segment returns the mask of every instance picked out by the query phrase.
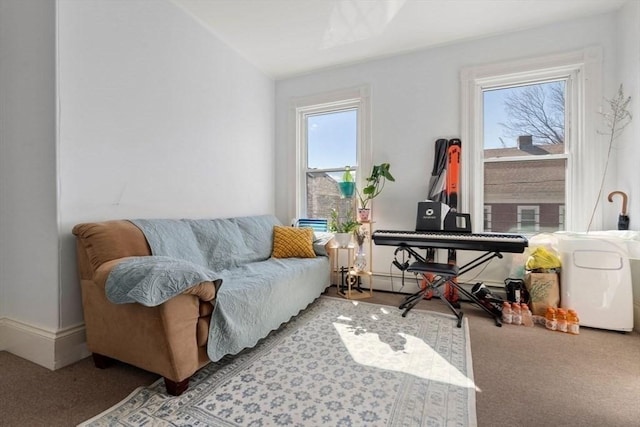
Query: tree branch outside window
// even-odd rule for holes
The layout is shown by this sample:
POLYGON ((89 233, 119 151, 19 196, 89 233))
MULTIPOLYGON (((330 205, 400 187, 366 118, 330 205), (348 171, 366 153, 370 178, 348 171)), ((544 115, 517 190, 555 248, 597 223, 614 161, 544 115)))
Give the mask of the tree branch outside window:
POLYGON ((565 109, 564 82, 554 82, 524 86, 519 88, 514 88, 507 97, 504 104, 508 120, 500 125, 505 128, 507 135, 516 138, 521 135, 531 135, 534 144, 563 144, 565 137, 565 109))

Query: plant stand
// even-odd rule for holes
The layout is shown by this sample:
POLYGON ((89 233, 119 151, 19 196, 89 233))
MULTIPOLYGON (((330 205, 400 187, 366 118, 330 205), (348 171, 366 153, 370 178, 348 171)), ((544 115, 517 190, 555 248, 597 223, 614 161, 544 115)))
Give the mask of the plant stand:
POLYGON ((331 283, 337 286, 338 294, 348 299, 358 299, 369 298, 373 296, 372 284, 373 280, 372 267, 372 262, 371 223, 367 222, 362 225, 366 229, 367 236, 363 245, 368 250, 365 254, 366 268, 358 271, 355 267, 355 260, 358 248, 352 244, 346 247, 335 246, 331 248, 331 258, 332 262, 331 273, 331 283))

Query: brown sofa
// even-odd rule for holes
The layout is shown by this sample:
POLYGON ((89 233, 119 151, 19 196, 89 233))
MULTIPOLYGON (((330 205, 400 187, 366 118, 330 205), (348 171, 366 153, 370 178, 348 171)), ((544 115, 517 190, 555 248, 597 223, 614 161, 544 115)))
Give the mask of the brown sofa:
MULTIPOLYGON (((168 394, 179 395, 187 389, 191 375, 210 361, 207 350, 212 313, 220 318, 222 312, 214 311, 219 282, 202 282, 156 306, 147 306, 137 303, 114 304, 106 297, 105 286, 110 272, 120 264, 138 257, 152 256, 152 250, 143 231, 130 220, 114 220, 101 222, 77 224, 72 231, 76 238, 78 267, 81 285, 84 316, 88 349, 92 352, 95 365, 100 368, 105 368, 115 359, 161 375, 164 379, 168 394)), ((250 255, 255 258, 247 262, 269 264, 272 240, 271 228, 277 221, 276 217, 263 216, 224 220, 238 226, 243 234, 243 238, 257 249, 250 255), (254 228, 254 221, 262 224, 260 229, 254 228)), ((313 275, 318 277, 314 286, 316 294, 304 297, 295 311, 299 311, 316 298, 328 284, 329 261, 317 258, 313 275)), ((299 286, 300 278, 293 277, 273 285, 295 295, 295 289, 305 289, 299 286)), ((226 297, 235 286, 243 286, 232 279, 225 280, 226 297)), ((267 329, 259 332, 266 336, 267 329)), ((226 244, 222 253, 230 248, 226 244)), ((253 344, 244 342, 245 347, 253 344)))
POLYGON ((115 265, 128 257, 152 255, 142 230, 126 219, 101 222, 80 224, 73 228, 73 233, 77 238, 77 257, 82 293, 82 298, 88 348, 92 353, 96 367, 106 368, 113 358, 163 376, 169 394, 178 395, 187 389, 190 376, 209 362, 206 350, 208 331, 216 290, 213 282, 204 282, 158 306, 146 307, 140 304, 113 304, 107 299, 104 288, 108 274, 115 265))

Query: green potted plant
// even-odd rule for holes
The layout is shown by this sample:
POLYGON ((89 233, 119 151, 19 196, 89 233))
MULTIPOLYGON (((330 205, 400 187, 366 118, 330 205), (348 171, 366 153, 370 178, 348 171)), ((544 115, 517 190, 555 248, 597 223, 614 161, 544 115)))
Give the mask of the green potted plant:
POLYGON ((340 218, 337 209, 332 209, 329 224, 329 231, 334 233, 335 238, 340 247, 347 247, 351 241, 352 234, 358 230, 361 224, 361 223, 356 220, 351 211, 347 213, 345 218, 340 218))
POLYGON ((352 174, 350 166, 346 166, 342 178, 342 182, 339 182, 338 185, 341 193, 343 197, 348 198, 352 198, 355 190, 355 181, 352 174))
POLYGON ((382 163, 379 165, 374 165, 371 172, 370 176, 366 178, 366 185, 362 190, 357 192, 360 203, 360 208, 358 209, 359 219, 362 221, 368 221, 370 216, 370 208, 368 208, 369 202, 380 194, 385 185, 386 181, 394 182, 395 180, 389 170, 391 165, 388 163, 382 163))

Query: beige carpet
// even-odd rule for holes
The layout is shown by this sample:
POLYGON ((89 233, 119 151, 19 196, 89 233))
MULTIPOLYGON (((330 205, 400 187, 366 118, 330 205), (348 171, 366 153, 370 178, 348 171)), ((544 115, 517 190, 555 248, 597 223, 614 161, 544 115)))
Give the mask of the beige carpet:
MULTIPOLYGON (((463 310, 469 321, 474 377, 477 386, 476 403, 478 425, 482 427, 519 426, 600 426, 617 427, 640 425, 640 335, 636 332, 627 334, 583 328, 580 335, 574 336, 548 331, 539 326, 532 328, 506 325, 498 329, 482 310, 463 302, 463 310)), ((0 352, 0 426, 73 426, 96 415, 117 403, 139 386, 151 384, 157 379, 156 375, 119 363, 105 370, 94 369, 90 358, 53 372, 5 352, 0 352)), ((368 302, 397 305, 404 296, 378 292, 368 302)), ((446 307, 438 300, 419 302, 418 308, 446 312, 446 307)), ((335 295, 335 288, 329 288, 328 295, 335 295)), ((410 312, 406 320, 412 321, 410 312)))

